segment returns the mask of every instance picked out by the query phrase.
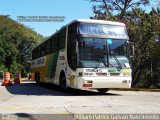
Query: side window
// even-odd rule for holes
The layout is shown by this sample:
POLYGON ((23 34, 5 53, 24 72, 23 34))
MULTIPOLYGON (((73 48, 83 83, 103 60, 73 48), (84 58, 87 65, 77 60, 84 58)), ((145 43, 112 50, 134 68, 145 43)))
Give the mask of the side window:
POLYGON ((56 39, 57 37, 56 42, 56 51, 59 51, 60 49, 60 33, 58 33, 56 39))
POLYGON ((49 54, 50 52, 50 38, 46 43, 46 54, 49 54))
POLYGON ((32 60, 34 60, 36 56, 35 55, 35 48, 32 52, 32 60))
POLYGON ((41 49, 41 53, 40 57, 44 56, 46 52, 46 42, 44 43, 41 45, 40 44, 41 49))
POLYGON ((51 39, 51 43, 50 44, 51 48, 51 52, 53 52, 55 50, 54 43, 54 37, 52 35, 51 39))
POLYGON ((38 49, 37 47, 35 50, 35 59, 37 59, 39 57, 38 52, 39 54, 38 49))
POLYGON ((58 43, 58 35, 55 35, 51 37, 50 44, 50 52, 54 52, 58 51, 59 44, 58 43))
POLYGON ((64 29, 60 32, 59 39, 59 44, 60 42, 59 46, 60 44, 59 49, 64 49, 65 48, 66 34, 66 28, 64 29))
POLYGON ((56 50, 56 38, 55 36, 52 42, 53 52, 57 51, 56 50))
POLYGON ((56 40, 55 38, 54 42, 56 45, 56 51, 60 51, 60 50, 65 48, 66 34, 66 29, 62 29, 56 36, 56 40))
POLYGON ((40 45, 37 50, 38 57, 41 57, 42 53, 42 51, 41 46, 43 45, 40 45))
POLYGON ((75 23, 68 26, 68 34, 67 49, 67 57, 69 65, 70 66, 72 70, 76 70, 77 62, 76 47, 76 43, 77 29, 77 24, 75 23))
POLYGON ((66 36, 66 28, 63 29, 56 34, 54 35, 43 43, 36 48, 32 51, 32 59, 34 59, 44 56, 53 52, 58 52, 60 50, 65 48, 66 36))
POLYGON ((55 35, 53 43, 54 48, 54 52, 57 52, 59 47, 58 40, 58 35, 55 35))
POLYGON ((44 54, 44 44, 42 44, 41 47, 41 53, 40 57, 42 57, 44 54))

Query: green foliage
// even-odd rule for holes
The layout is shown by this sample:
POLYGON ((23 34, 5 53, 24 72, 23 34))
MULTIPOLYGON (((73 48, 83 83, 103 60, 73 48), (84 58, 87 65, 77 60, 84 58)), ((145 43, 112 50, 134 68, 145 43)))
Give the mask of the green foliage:
POLYGON ((113 15, 118 14, 119 14, 119 19, 123 19, 127 12, 132 10, 133 9, 149 5, 150 0, 89 0, 94 3, 93 7, 92 8, 95 15, 94 18, 103 19, 101 18, 110 19, 113 15))
POLYGON ((7 71, 6 67, 2 64, 0 64, 0 71, 7 71))
POLYGON ((92 18, 102 19, 106 19, 106 13, 109 12, 107 18, 109 20, 124 22, 127 26, 128 31, 130 39, 130 41, 134 42, 135 46, 135 56, 132 61, 133 71, 133 79, 132 86, 135 87, 149 87, 152 85, 156 85, 160 84, 160 40, 158 43, 157 37, 160 37, 160 10, 158 9, 152 9, 151 13, 146 13, 142 8, 141 10, 142 6, 148 5, 149 1, 139 0, 140 1, 132 0, 126 0, 125 2, 122 0, 113 0, 109 2, 107 1, 109 0, 98 0, 100 1, 94 0, 90 0, 97 3, 94 7, 93 12, 94 10, 95 16, 92 18), (114 13, 112 12, 116 10, 115 8, 117 7, 117 12, 118 10, 117 14, 112 14, 114 13), (111 11, 109 6, 112 6, 113 8, 113 11, 111 11), (130 3, 131 1, 133 6, 129 5, 130 3), (115 4, 118 3, 120 4, 115 4))
POLYGON ((8 70, 13 74, 15 74, 17 72, 22 72, 22 76, 26 71, 26 66, 30 64, 31 58, 31 52, 34 47, 39 43, 42 41, 43 37, 31 29, 26 27, 19 23, 18 23, 7 16, 0 16, 0 70, 6 71, 8 70))
POLYGON ((159 27, 160 21, 160 16, 151 12, 152 13, 146 13, 143 11, 139 9, 133 9, 131 13, 130 11, 127 15, 125 20, 127 21, 128 30, 130 38, 130 40, 134 42, 135 44, 135 56, 136 56, 133 61, 133 86, 139 87, 138 85, 143 83, 144 85, 144 87, 148 87, 152 84, 155 84, 151 82, 154 81, 158 81, 154 78, 158 77, 156 74, 159 71, 155 70, 160 67, 158 66, 153 67, 154 65, 158 65, 159 64, 160 54, 160 44, 155 41, 157 35, 160 35, 160 25, 159 27), (152 78, 151 71, 151 63, 152 65, 153 72, 155 75, 152 78), (148 81, 145 80, 147 79, 148 81))

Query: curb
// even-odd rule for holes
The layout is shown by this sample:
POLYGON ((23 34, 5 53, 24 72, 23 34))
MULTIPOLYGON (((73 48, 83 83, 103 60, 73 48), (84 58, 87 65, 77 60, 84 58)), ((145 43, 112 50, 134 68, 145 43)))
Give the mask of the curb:
POLYGON ((110 90, 121 91, 138 91, 151 92, 160 92, 160 89, 154 89, 140 88, 114 88, 110 90))

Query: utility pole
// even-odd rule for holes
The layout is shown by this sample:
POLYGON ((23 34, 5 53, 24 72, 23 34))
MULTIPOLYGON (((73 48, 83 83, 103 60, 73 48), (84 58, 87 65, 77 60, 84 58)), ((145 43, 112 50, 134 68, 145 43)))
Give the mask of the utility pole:
POLYGON ((151 70, 150 68, 151 75, 151 79, 153 79, 153 71, 152 60, 151 62, 151 70))
POLYGON ((160 0, 158 0, 158 8, 160 11, 160 0))

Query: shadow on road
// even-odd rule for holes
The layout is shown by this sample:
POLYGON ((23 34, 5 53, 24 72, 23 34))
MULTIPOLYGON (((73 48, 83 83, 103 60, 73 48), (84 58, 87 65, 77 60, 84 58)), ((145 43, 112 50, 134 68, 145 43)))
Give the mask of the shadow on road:
POLYGON ((33 114, 21 113, 17 113, 15 114, 14 115, 16 119, 18 116, 18 119, 22 119, 26 120, 24 119, 29 120, 46 120, 44 119, 49 120, 77 120, 75 119, 73 114, 33 114))
POLYGON ((96 96, 94 95, 99 96, 105 95, 112 96, 121 96, 120 94, 104 93, 100 93, 96 91, 89 91, 73 89, 69 89, 65 92, 62 92, 59 88, 58 86, 54 85, 38 85, 35 83, 20 83, 22 84, 14 85, 6 87, 6 90, 12 94, 23 95, 29 95, 46 96, 96 96))

